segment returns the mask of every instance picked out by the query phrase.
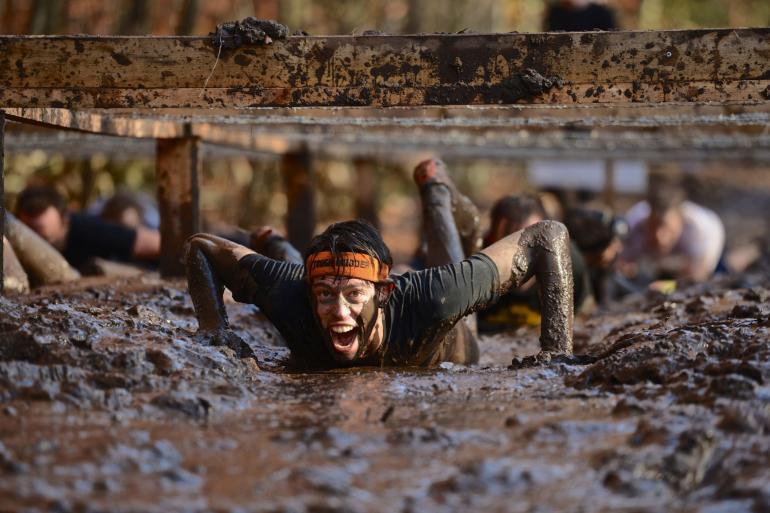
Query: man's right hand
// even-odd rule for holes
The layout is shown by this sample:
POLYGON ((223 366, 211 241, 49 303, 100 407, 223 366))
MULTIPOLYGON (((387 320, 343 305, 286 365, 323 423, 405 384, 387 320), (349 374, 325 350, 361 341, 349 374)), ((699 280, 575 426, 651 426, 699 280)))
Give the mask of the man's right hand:
POLYGON ((257 361, 256 355, 250 346, 240 337, 231 330, 226 328, 211 330, 198 330, 195 336, 196 340, 203 345, 218 346, 224 346, 228 347, 234 351, 237 357, 242 358, 252 358, 257 361))

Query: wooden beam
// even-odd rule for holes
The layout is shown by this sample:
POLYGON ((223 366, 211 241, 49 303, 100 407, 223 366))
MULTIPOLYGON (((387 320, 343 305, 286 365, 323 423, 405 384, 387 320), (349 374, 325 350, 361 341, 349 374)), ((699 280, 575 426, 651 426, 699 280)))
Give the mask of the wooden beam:
POLYGON ((222 51, 219 59, 208 38, 193 37, 1 36, 0 40, 0 104, 7 107, 132 108, 152 107, 363 106, 507 104, 552 104, 706 102, 767 102, 770 98, 770 78, 767 54, 770 50, 770 28, 736 29, 524 34, 291 37, 268 46, 252 46, 222 51))
MULTIPOLYGON (((247 139, 259 132, 264 146, 282 147, 268 135, 280 129, 291 130, 298 134, 307 133, 311 127, 314 133, 348 129, 353 131, 390 130, 402 134, 407 130, 469 131, 494 130, 508 133, 512 130, 549 131, 564 129, 618 129, 643 130, 688 127, 708 128, 719 131, 763 133, 770 122, 770 103, 749 105, 691 105, 677 104, 607 106, 603 105, 562 107, 541 106, 450 107, 410 109, 402 108, 380 109, 325 108, 305 109, 278 109, 279 115, 270 115, 271 109, 201 111, 196 115, 192 109, 138 109, 134 111, 99 109, 72 110, 53 108, 28 109, 5 108, 7 119, 24 123, 111 135, 144 138, 164 138, 183 137, 185 125, 193 124, 193 134, 214 144, 224 139, 247 139)), ((286 147, 283 152, 297 149, 286 147)))
POLYGON ((126 136, 141 138, 173 138, 184 137, 185 122, 175 120, 171 121, 155 118, 137 118, 129 112, 122 116, 116 116, 109 111, 81 111, 58 108, 4 108, 6 115, 9 119, 23 123, 30 123, 46 127, 67 129, 107 135, 126 136))
POLYGON ((307 248, 315 232, 316 217, 315 190, 315 176, 312 155, 306 150, 285 154, 282 160, 282 170, 287 198, 287 211, 286 220, 288 239, 295 248, 302 252, 307 248))
POLYGON ((157 191, 160 217, 161 249, 160 268, 162 276, 184 276, 183 252, 184 244, 187 238, 200 230, 199 213, 199 178, 201 170, 201 161, 199 157, 199 140, 191 136, 181 138, 157 140, 156 159, 156 171, 157 191))
POLYGON ((604 164, 604 176, 603 199, 606 205, 613 209, 615 208, 616 191, 615 166, 615 162, 611 159, 605 159, 604 164))
POLYGON ((370 159, 360 157, 353 160, 355 175, 351 193, 354 197, 355 209, 355 213, 356 217, 367 220, 379 229, 377 182, 377 175, 376 162, 370 159))
MULTIPOLYGON (((546 130, 513 130, 411 129, 396 130, 377 128, 362 130, 355 127, 318 127, 314 130, 297 130, 287 127, 263 127, 246 130, 232 125, 206 125, 192 131, 201 136, 200 156, 205 159, 245 154, 256 159, 274 159, 286 153, 295 152, 305 148, 318 157, 343 160, 360 159, 409 165, 418 159, 433 155, 442 155, 448 158, 502 160, 552 157, 566 152, 576 158, 608 158, 615 159, 725 161, 770 162, 770 134, 761 134, 768 123, 736 126, 719 127, 715 124, 703 127, 677 126, 651 128, 647 122, 636 128, 569 129, 565 127, 546 130)), ((28 152, 37 149, 74 158, 86 158, 98 152, 117 160, 155 157, 156 140, 99 135, 74 131, 28 130, 6 130, 5 142, 6 152, 28 152)))

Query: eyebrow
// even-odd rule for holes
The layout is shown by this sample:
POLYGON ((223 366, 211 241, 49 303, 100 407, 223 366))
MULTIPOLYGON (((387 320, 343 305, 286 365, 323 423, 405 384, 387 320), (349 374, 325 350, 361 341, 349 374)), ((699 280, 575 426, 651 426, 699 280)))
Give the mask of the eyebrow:
POLYGON ((320 289, 336 291, 339 290, 343 293, 352 289, 366 289, 366 286, 362 284, 347 284, 339 288, 322 282, 323 283, 317 283, 313 284, 311 288, 315 290, 316 289, 320 289))

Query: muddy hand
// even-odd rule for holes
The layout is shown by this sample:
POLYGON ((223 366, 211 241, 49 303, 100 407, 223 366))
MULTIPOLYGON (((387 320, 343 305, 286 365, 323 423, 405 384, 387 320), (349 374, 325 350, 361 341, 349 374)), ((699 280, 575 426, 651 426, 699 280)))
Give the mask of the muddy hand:
POLYGON ((233 350, 238 358, 252 358, 257 360, 256 356, 253 350, 244 340, 229 329, 217 329, 215 330, 199 330, 196 334, 196 340, 205 345, 218 346, 226 346, 233 350))
POLYGON ((588 365, 593 363, 598 359, 590 355, 584 355, 566 354, 562 352, 542 351, 540 353, 520 358, 518 357, 513 358, 512 362, 508 369, 515 370, 526 368, 537 367, 542 365, 547 366, 553 364, 576 365, 588 365))

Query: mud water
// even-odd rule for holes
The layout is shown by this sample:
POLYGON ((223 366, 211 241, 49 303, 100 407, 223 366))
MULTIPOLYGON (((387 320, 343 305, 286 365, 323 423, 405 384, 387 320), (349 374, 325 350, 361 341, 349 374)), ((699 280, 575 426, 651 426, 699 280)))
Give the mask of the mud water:
POLYGON ((251 306, 227 304, 232 324, 254 349, 260 361, 236 359, 230 349, 201 346, 195 342, 192 305, 181 282, 170 283, 146 276, 116 282, 88 281, 0 299, 0 511, 267 511, 271 512, 382 511, 660 511, 757 512, 770 510, 770 283, 764 278, 745 276, 666 296, 638 297, 609 312, 575 323, 575 347, 587 363, 508 370, 511 359, 537 352, 537 333, 527 330, 483 338, 481 365, 399 370, 362 369, 322 373, 296 373, 287 368, 278 336, 251 306))

